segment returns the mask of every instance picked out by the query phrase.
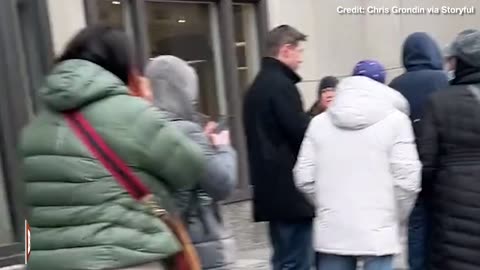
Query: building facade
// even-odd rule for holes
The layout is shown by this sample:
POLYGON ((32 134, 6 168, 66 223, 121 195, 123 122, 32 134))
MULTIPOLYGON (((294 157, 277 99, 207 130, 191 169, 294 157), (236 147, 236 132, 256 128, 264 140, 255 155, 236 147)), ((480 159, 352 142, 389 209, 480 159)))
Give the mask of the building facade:
POLYGON ((201 111, 211 119, 228 118, 234 145, 239 154, 239 170, 240 184, 231 201, 249 198, 248 166, 241 116, 243 94, 259 69, 265 35, 269 28, 282 24, 291 24, 309 36, 305 46, 305 61, 299 73, 304 79, 300 86, 306 109, 314 102, 318 82, 323 76, 332 75, 343 77, 349 75, 354 63, 362 59, 371 58, 379 60, 387 67, 389 80, 403 71, 401 57, 402 42, 408 34, 417 31, 429 32, 442 46, 454 38, 455 34, 466 28, 480 28, 480 14, 466 15, 419 15, 407 14, 343 15, 338 13, 338 7, 404 7, 454 7, 473 6, 480 10, 480 4, 467 0, 406 0, 354 0, 332 1, 308 0, 70 0, 0 0, 0 79, 1 83, 0 116, 0 267, 23 263, 24 220, 26 215, 17 148, 20 130, 42 105, 37 102, 35 93, 50 68, 55 55, 61 52, 67 41, 79 30, 89 24, 101 23, 124 29, 134 40, 138 65, 143 67, 151 57, 167 54, 175 55, 188 61, 199 74, 201 111))
POLYGON ((480 3, 468 0, 355 0, 330 1, 308 0, 268 0, 269 26, 287 23, 295 26, 305 32, 309 37, 305 47, 305 61, 300 72, 304 80, 300 85, 306 108, 310 106, 316 97, 316 89, 319 81, 323 76, 332 75, 342 77, 350 75, 355 63, 363 59, 375 59, 383 63, 388 71, 387 79, 390 80, 403 72, 401 53, 403 40, 413 32, 421 31, 429 33, 442 47, 454 39, 455 35, 461 31, 468 28, 480 29, 480 3), (451 14, 405 14, 409 8, 429 8, 431 7, 443 8, 441 7, 453 8, 474 7, 476 13, 467 15, 451 14), (336 10, 340 7, 347 8, 361 7, 366 8, 402 8, 405 12, 398 14, 389 14, 353 15, 341 14, 336 10))

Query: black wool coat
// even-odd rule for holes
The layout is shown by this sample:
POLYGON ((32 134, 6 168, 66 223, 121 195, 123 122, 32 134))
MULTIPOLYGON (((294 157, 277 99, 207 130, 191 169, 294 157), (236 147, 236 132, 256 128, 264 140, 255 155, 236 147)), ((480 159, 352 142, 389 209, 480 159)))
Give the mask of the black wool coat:
POLYGON ((301 79, 296 73, 283 63, 273 58, 263 58, 261 70, 245 96, 243 117, 249 155, 250 178, 254 189, 254 215, 256 221, 271 221, 292 222, 314 218, 314 207, 309 203, 304 195, 299 192, 295 186, 292 171, 294 167, 301 144, 309 122, 309 116, 303 111, 302 101, 296 85, 301 79))

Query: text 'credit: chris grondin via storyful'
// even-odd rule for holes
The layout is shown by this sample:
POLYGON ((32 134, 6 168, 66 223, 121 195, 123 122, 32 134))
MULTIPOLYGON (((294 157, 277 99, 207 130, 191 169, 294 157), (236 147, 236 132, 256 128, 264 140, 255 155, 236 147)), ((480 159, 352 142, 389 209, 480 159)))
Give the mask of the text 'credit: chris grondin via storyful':
POLYGON ((458 7, 448 6, 412 6, 408 7, 392 6, 348 6, 344 6, 340 5, 336 7, 336 12, 341 15, 459 15, 457 16, 474 15, 476 12, 476 6, 462 6, 458 7))

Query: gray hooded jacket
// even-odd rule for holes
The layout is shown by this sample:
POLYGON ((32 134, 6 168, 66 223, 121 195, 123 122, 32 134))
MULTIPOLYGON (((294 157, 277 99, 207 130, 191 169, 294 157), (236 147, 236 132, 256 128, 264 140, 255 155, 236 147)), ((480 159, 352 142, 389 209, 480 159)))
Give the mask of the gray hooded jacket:
POLYGON ((236 154, 232 147, 228 146, 214 147, 204 133, 201 125, 196 122, 197 114, 195 106, 198 95, 198 80, 195 70, 184 61, 174 56, 159 56, 151 61, 146 68, 146 76, 150 80, 156 106, 167 113, 173 124, 201 146, 207 161, 207 168, 204 175, 199 175, 199 187, 194 190, 183 191, 177 194, 177 205, 199 254, 202 261, 202 269, 232 269, 234 261, 234 241, 232 236, 224 227, 219 210, 219 206, 216 202, 227 198, 233 191, 237 183, 236 172, 236 154))

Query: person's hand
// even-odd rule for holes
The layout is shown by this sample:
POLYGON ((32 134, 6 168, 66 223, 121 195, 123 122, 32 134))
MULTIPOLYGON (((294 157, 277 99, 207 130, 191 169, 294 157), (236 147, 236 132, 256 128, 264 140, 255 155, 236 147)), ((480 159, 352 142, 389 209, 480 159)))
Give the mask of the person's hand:
POLYGON ((210 121, 205 125, 204 129, 204 133, 208 136, 209 136, 215 133, 215 131, 218 125, 216 125, 218 124, 212 121, 210 121))
POLYGON ((153 102, 154 98, 150 83, 150 81, 145 77, 141 76, 136 73, 132 73, 129 78, 129 87, 130 91, 133 96, 141 97, 150 102, 153 102))
POLYGON ((151 102, 155 101, 154 100, 153 93, 151 87, 150 80, 144 77, 139 77, 140 91, 140 96, 151 102))
POLYGON ((212 133, 210 136, 211 141, 213 145, 218 147, 221 146, 230 146, 231 144, 230 136, 230 132, 226 130, 216 134, 217 133, 212 133))

